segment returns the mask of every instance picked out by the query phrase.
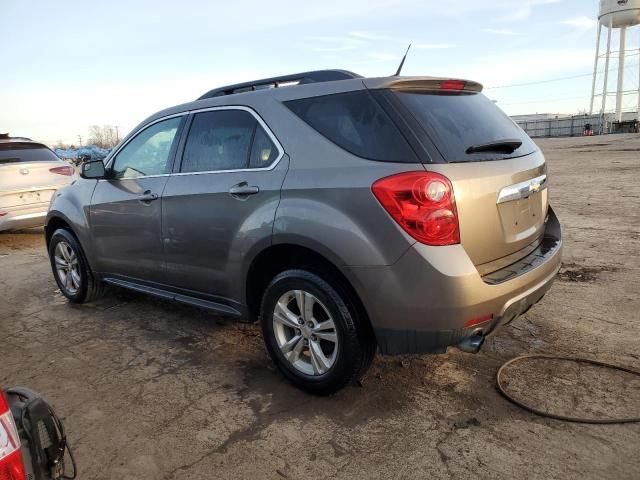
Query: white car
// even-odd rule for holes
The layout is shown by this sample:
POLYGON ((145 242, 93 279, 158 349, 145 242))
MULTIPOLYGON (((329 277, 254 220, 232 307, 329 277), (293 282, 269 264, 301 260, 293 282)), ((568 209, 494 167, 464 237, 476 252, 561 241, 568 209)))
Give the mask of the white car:
POLYGON ((56 190, 71 183, 76 177, 74 168, 68 163, 57 157, 53 151, 44 145, 24 138, 0 138, 0 231, 29 228, 43 225, 51 198, 56 190))

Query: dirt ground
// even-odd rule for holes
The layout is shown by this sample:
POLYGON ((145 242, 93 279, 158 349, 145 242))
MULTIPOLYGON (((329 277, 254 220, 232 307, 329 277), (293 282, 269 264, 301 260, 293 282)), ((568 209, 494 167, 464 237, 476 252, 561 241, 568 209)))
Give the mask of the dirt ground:
MULTIPOLYGON (((446 355, 393 358, 378 357, 360 386, 351 387, 330 398, 315 398, 292 388, 268 361, 257 327, 232 323, 206 312, 119 290, 97 303, 84 306, 70 306, 57 291, 47 261, 41 230, 0 236, 0 385, 25 385, 44 393, 64 420, 77 459, 81 479, 280 479, 314 478, 421 479, 472 478, 495 479, 640 479, 640 424, 600 426, 568 423, 537 417, 505 401, 495 389, 495 372, 508 358, 527 353, 578 355, 640 369, 640 136, 539 140, 547 156, 551 180, 551 201, 564 227, 564 266, 555 285, 542 302, 508 328, 487 341, 481 353, 472 356, 452 349, 446 355)), ((591 367, 529 362, 507 372, 508 384, 525 399, 560 413, 640 416, 640 381, 591 367)))

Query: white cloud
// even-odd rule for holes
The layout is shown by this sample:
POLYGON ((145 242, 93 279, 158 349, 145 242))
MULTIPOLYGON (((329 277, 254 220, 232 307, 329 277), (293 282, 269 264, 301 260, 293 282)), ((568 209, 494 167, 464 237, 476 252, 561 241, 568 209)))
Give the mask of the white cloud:
POLYGON ((385 40, 390 37, 387 36, 365 31, 353 31, 348 33, 349 36, 360 39, 365 40, 385 40))
MULTIPOLYGON (((530 49, 523 56, 522 52, 515 51, 499 55, 491 54, 474 58, 472 62, 461 66, 457 69, 451 69, 445 72, 434 72, 439 75, 449 75, 479 81, 487 87, 499 86, 559 77, 567 72, 588 71, 593 65, 593 51, 589 49, 540 49, 536 50, 530 49)), ((499 93, 500 89, 492 90, 492 94, 499 93)))
POLYGON ((415 8, 420 8, 432 15, 451 17, 467 16, 481 12, 495 12, 494 18, 505 22, 522 21, 526 20, 532 15, 535 8, 548 5, 559 3, 564 0, 459 0, 455 2, 443 2, 440 0, 425 0, 415 4, 415 8))
POLYGON ((498 35, 509 36, 518 35, 513 30, 507 29, 486 28, 481 30, 482 32, 492 34, 498 35))
POLYGON ((341 52, 353 50, 358 47, 354 45, 350 45, 342 44, 344 45, 324 46, 316 46, 312 47, 312 51, 330 53, 341 52))
POLYGON ((574 27, 577 29, 586 31, 587 30, 594 30, 597 25, 597 21, 593 18, 585 16, 579 16, 573 18, 567 19, 561 22, 560 23, 574 27))
POLYGON ((339 36, 315 36, 307 39, 307 43, 311 44, 310 48, 314 51, 322 53, 335 53, 348 51, 356 49, 365 44, 364 40, 339 36))
POLYGON ((384 61, 384 62, 389 61, 396 61, 399 63, 402 58, 402 54, 394 54, 386 52, 373 52, 368 54, 367 53, 367 57, 373 60, 384 61))
POLYGON ((437 44, 421 43, 415 43, 417 44, 412 44, 412 48, 419 49, 447 49, 456 48, 456 44, 446 43, 437 44))

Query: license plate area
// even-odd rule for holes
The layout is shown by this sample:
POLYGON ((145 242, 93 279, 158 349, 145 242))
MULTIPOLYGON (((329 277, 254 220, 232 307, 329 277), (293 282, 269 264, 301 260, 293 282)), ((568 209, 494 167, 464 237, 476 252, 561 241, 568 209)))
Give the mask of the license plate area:
POLYGON ((500 204, 498 206, 506 242, 516 242, 535 235, 538 230, 544 223, 544 203, 543 194, 546 192, 537 192, 526 198, 519 199, 500 204))
POLYGON ((47 203, 50 201, 54 190, 36 190, 34 191, 29 191, 0 195, 0 207, 8 208, 34 204, 47 203))

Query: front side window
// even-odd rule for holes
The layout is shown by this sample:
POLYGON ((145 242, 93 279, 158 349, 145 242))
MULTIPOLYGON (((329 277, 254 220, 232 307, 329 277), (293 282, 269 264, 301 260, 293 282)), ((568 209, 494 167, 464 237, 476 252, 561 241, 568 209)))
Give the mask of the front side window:
POLYGON ((174 117, 154 124, 145 129, 130 141, 116 156, 112 166, 113 176, 117 179, 123 179, 166 174, 170 173, 172 165, 171 158, 171 152, 177 140, 183 117, 174 117))
POLYGON ((252 149, 252 143, 256 130, 259 126, 257 120, 249 113, 243 110, 217 110, 195 114, 186 142, 182 162, 181 172, 205 172, 243 169, 247 168, 252 149))

